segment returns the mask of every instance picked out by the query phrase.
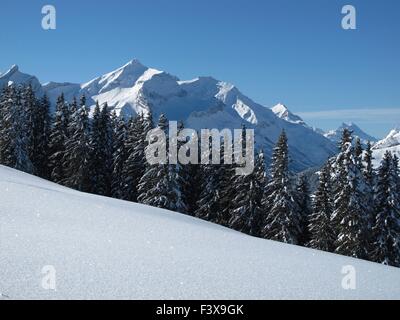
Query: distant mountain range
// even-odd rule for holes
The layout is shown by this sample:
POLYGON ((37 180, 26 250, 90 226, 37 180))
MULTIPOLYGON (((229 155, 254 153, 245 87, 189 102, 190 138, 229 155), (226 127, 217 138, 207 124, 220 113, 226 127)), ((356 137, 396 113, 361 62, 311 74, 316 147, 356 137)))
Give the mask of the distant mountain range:
POLYGON ((288 136, 291 158, 291 166, 293 171, 300 171, 320 166, 331 156, 337 152, 337 144, 344 128, 350 129, 355 137, 359 137, 364 145, 368 140, 374 144, 374 151, 378 162, 385 150, 392 150, 398 152, 400 143, 399 130, 393 130, 388 137, 380 141, 365 132, 353 123, 344 123, 335 130, 325 132, 320 129, 312 128, 300 117, 291 112, 285 105, 279 104, 270 109, 255 102, 240 92, 238 88, 231 84, 208 77, 199 77, 192 80, 182 81, 168 73, 144 66, 137 60, 133 60, 120 68, 82 84, 50 82, 42 85, 35 76, 21 72, 15 64, 8 71, 0 75, 0 88, 12 84, 31 84, 37 96, 47 95, 54 107, 58 96, 63 93, 67 101, 71 101, 73 97, 86 96, 88 105, 92 110, 97 100, 101 104, 106 103, 120 115, 126 117, 151 111, 156 118, 163 112, 169 120, 184 121, 186 126, 195 129, 211 128, 222 129, 226 128, 231 129, 239 128, 243 125, 255 129, 256 137, 256 147, 264 150, 267 160, 271 156, 274 145, 281 131, 285 130, 288 136))
POLYGON ((325 133, 324 134, 325 137, 336 143, 340 141, 342 134, 342 133, 344 129, 349 129, 352 133, 353 131, 353 136, 360 139, 362 144, 366 145, 368 141, 372 143, 372 144, 377 143, 378 139, 366 133, 361 129, 354 123, 343 123, 338 129, 329 131, 325 133))
MULTIPOLYGON (((335 130, 331 130, 327 132, 317 128, 312 128, 315 132, 324 136, 330 140, 336 145, 339 143, 344 129, 348 129, 353 132, 353 136, 360 139, 365 148, 365 146, 369 140, 373 146, 373 156, 374 158, 373 163, 376 168, 379 166, 384 155, 388 151, 397 155, 400 159, 400 129, 395 129, 391 131, 387 137, 379 141, 378 139, 366 133, 358 126, 354 123, 343 123, 340 127, 335 130)), ((272 108, 272 110, 278 117, 288 122, 298 124, 310 128, 304 121, 303 119, 291 112, 287 107, 282 104, 279 104, 272 108)))
POLYGON ((0 76, 0 87, 9 84, 31 84, 38 96, 46 94, 52 103, 53 109, 58 96, 63 92, 67 101, 71 101, 76 96, 86 95, 89 107, 93 108, 97 100, 101 104, 106 103, 119 114, 126 117, 151 110, 156 118, 163 112, 170 120, 183 120, 186 126, 194 129, 211 128, 222 129, 227 128, 231 129, 240 128, 243 124, 255 130, 257 148, 262 148, 266 154, 266 159, 269 159, 276 141, 283 129, 287 132, 290 150, 292 171, 300 171, 312 167, 319 166, 337 151, 334 143, 308 126, 298 117, 290 113, 275 115, 279 108, 272 110, 255 102, 243 94, 234 85, 208 77, 201 77, 186 81, 181 81, 176 77, 168 73, 144 66, 137 60, 132 60, 121 68, 82 84, 50 82, 42 85, 35 76, 22 73, 17 66, 13 66, 10 70, 0 76))
POLYGON ((290 123, 298 124, 311 129, 315 132, 325 137, 337 145, 341 138, 344 129, 349 129, 353 134, 354 138, 360 138, 361 142, 365 145, 369 140, 372 144, 377 143, 378 139, 366 133, 361 129, 354 123, 344 123, 335 130, 325 131, 321 129, 317 128, 313 128, 308 125, 301 117, 292 113, 284 104, 279 104, 270 109, 278 116, 278 117, 290 123))

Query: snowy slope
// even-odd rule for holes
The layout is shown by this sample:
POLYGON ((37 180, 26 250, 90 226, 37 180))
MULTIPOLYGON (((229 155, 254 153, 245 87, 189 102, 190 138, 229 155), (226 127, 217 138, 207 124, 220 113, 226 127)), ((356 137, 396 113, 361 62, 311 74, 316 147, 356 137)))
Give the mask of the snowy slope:
MULTIPOLYGON (((127 116, 151 110, 155 117, 164 112, 170 120, 183 120, 186 126, 194 129, 213 128, 222 129, 227 128, 231 129, 240 128, 244 124, 249 128, 255 128, 257 147, 265 149, 268 159, 274 145, 283 128, 287 131, 292 159, 292 168, 297 171, 320 165, 330 156, 336 152, 336 147, 332 142, 302 124, 288 122, 278 117, 269 109, 253 101, 240 92, 234 85, 208 77, 201 77, 188 81, 181 81, 176 77, 165 72, 144 66, 137 60, 133 60, 120 68, 83 84, 57 83, 51 82, 46 84, 41 88, 49 97, 53 105, 62 91, 69 102, 75 96, 85 95, 88 99, 88 103, 93 109, 96 101, 102 103, 106 102, 120 114, 127 116)), ((0 77, 0 81, 6 82, 7 78, 0 77)), ((25 78, 21 77, 21 83, 25 78)))
POLYGON ((199 220, 167 211, 76 192, 46 181, 0 166, 0 296, 16 299, 194 299, 234 299, 331 298, 335 299, 352 298, 400 298, 400 270, 362 261, 307 249, 254 238, 199 220), (357 290, 343 290, 342 285, 342 267, 349 265, 354 266, 357 273, 357 290), (56 273, 56 291, 45 290, 41 287, 43 266, 54 266, 56 273))
POLYGON ((382 140, 376 143, 373 148, 374 166, 378 167, 384 155, 388 150, 394 154, 396 154, 400 159, 400 129, 395 129, 390 132, 388 136, 382 140))
POLYGON ((361 129, 354 123, 343 123, 338 129, 334 130, 332 130, 324 134, 326 138, 330 139, 332 142, 337 143, 339 142, 342 136, 342 133, 344 129, 348 129, 352 131, 353 133, 354 138, 360 138, 362 144, 366 145, 369 140, 372 144, 378 141, 375 137, 371 136, 366 133, 361 129))

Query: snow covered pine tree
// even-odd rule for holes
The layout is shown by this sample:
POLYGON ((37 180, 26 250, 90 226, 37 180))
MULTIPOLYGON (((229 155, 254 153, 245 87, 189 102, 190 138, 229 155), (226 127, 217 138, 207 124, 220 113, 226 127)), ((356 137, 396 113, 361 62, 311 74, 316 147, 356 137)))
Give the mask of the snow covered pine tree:
POLYGON ((372 255, 374 261, 380 263, 392 266, 400 267, 400 199, 396 185, 398 178, 398 169, 394 167, 393 157, 390 151, 386 151, 378 172, 376 190, 376 221, 373 230, 375 240, 372 255))
MULTIPOLYGON (((171 177, 168 163, 151 165, 146 162, 145 172, 140 180, 138 190, 138 202, 147 205, 174 211, 176 208, 176 204, 175 193, 173 189, 173 185, 171 182, 171 177)), ((166 136, 168 136, 167 130, 168 126, 168 121, 162 113, 159 120, 158 127, 159 128, 164 131, 166 136)), ((168 142, 167 144, 167 151, 168 149, 168 142)))
POLYGON ((298 244, 301 230, 300 225, 300 220, 291 188, 288 165, 289 159, 287 139, 285 131, 283 131, 274 149, 271 167, 271 179, 268 185, 268 190, 267 203, 269 210, 265 225, 262 231, 265 238, 292 244, 298 244))
POLYGON ((331 166, 329 162, 324 166, 319 174, 319 183, 313 202, 313 211, 310 220, 309 228, 311 235, 311 239, 309 246, 312 248, 329 252, 333 252, 334 250, 335 235, 332 226, 331 218, 333 211, 333 209, 331 179, 331 166))
POLYGON ((90 143, 90 130, 88 114, 84 96, 81 98, 80 107, 71 116, 68 126, 69 136, 66 142, 66 146, 63 161, 66 176, 62 183, 66 186, 84 192, 90 192, 91 188, 90 175, 90 170, 91 166, 90 159, 91 148, 90 143))
POLYGON ((348 129, 344 129, 340 146, 340 152, 335 161, 336 177, 335 199, 334 200, 335 207, 332 219, 336 234, 335 251, 336 253, 352 257, 366 259, 367 257, 367 228, 368 218, 365 213, 366 213, 364 198, 365 183, 360 164, 361 160, 361 153, 353 147, 351 133, 348 129))

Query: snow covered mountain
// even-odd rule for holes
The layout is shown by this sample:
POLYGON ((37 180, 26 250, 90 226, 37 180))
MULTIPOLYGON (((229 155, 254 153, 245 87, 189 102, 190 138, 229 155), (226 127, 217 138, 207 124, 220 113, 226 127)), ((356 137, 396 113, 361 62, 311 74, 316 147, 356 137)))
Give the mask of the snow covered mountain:
POLYGON ((128 116, 151 110, 156 117, 163 112, 171 120, 183 120, 186 126, 195 129, 210 128, 225 129, 241 128, 243 123, 249 128, 255 129, 257 147, 263 148, 268 158, 279 135, 284 128, 287 132, 292 159, 291 168, 298 171, 311 167, 320 165, 330 156, 336 152, 336 146, 329 140, 300 123, 286 121, 277 116, 268 108, 256 103, 244 95, 233 85, 208 77, 201 77, 188 81, 181 81, 176 77, 165 72, 144 66, 137 60, 132 60, 121 68, 83 84, 63 83, 50 82, 41 86, 35 77, 25 75, 18 71, 18 67, 14 67, 5 74, 0 77, 0 86, 12 81, 16 83, 34 83, 38 94, 46 93, 53 105, 60 94, 63 92, 68 102, 75 96, 85 95, 88 99, 88 104, 93 108, 96 100, 102 104, 106 102, 121 115, 128 116))
MULTIPOLYGON (((323 130, 319 128, 309 126, 301 117, 293 113, 288 109, 286 105, 280 103, 271 108, 271 109, 277 117, 278 117, 290 123, 298 124, 303 126, 314 131, 316 133, 320 135, 325 136, 326 132, 323 130)), ((328 136, 327 138, 330 140, 328 136)))
POLYGON ((13 65, 8 71, 3 74, 0 74, 0 88, 3 88, 8 85, 15 84, 30 84, 35 92, 36 92, 36 94, 40 96, 44 94, 44 92, 42 88, 42 86, 37 78, 33 76, 26 74, 23 73, 19 71, 19 67, 17 65, 13 65))
POLYGON ((5 167, 0 166, 0 270, 0 299, 226 299, 397 299, 400 295, 400 269, 393 268, 332 254, 255 238, 200 220, 168 211, 78 192, 5 167), (341 283, 346 275, 342 273, 344 266, 352 266, 356 272, 356 290, 344 290, 341 283), (50 269, 55 271, 56 290, 46 290, 42 284, 50 269))
POLYGON ((288 122, 302 125, 306 127, 308 127, 308 126, 301 117, 292 113, 285 105, 281 104, 278 104, 272 108, 271 109, 274 113, 276 115, 280 118, 288 122))
POLYGON ((344 129, 348 129, 352 131, 355 138, 359 137, 362 143, 362 144, 366 145, 369 140, 372 144, 378 141, 376 138, 371 136, 366 133, 355 124, 353 123, 343 123, 338 129, 330 131, 324 134, 325 138, 326 137, 336 144, 339 142, 342 136, 342 133, 344 129))
POLYGON ((391 131, 387 137, 380 141, 379 141, 374 145, 373 150, 374 163, 375 167, 378 167, 384 155, 388 150, 394 154, 396 154, 400 159, 400 129, 395 129, 391 131))

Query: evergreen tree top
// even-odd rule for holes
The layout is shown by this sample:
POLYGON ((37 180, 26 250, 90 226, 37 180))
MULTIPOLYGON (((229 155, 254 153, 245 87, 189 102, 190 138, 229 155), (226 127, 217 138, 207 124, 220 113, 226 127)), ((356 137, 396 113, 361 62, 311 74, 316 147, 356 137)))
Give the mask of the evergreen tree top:
POLYGON ((343 153, 347 149, 349 144, 352 144, 353 139, 352 135, 352 131, 347 128, 344 128, 342 132, 342 136, 340 141, 339 144, 339 148, 343 153))
POLYGON ((158 125, 158 127, 164 131, 166 131, 168 128, 168 120, 166 116, 164 115, 166 114, 161 114, 159 118, 158 125))
POLYGON ((86 96, 84 95, 82 95, 80 99, 80 107, 82 107, 86 105, 86 96))

